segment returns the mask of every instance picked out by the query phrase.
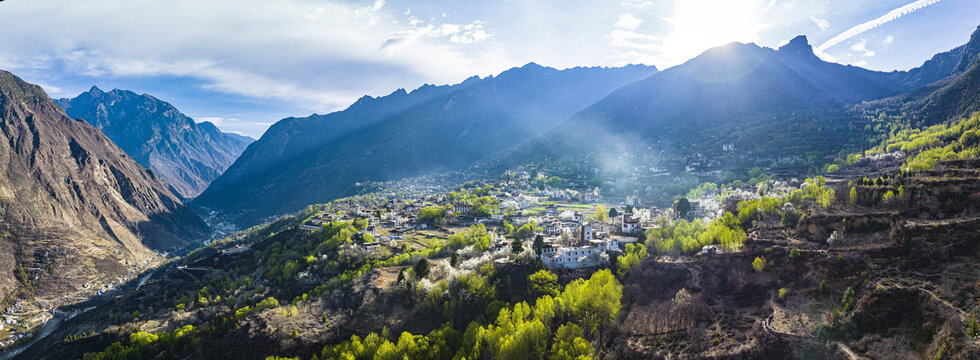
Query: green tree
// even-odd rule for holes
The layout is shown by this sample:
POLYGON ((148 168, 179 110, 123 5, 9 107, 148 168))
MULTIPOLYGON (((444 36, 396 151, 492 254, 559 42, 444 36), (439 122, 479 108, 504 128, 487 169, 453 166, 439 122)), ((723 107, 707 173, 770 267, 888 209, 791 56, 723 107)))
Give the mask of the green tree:
POLYGON ((563 324, 557 329, 554 344, 552 348, 550 360, 584 360, 593 359, 594 350, 589 342, 584 339, 583 330, 578 326, 574 324, 563 324))
POLYGON ((429 224, 433 224, 443 220, 447 213, 447 207, 441 206, 431 206, 429 207, 425 207, 420 210, 419 216, 419 220, 429 224))
POLYGON ((616 208, 614 207, 609 209, 608 216, 610 218, 614 218, 618 216, 619 214, 616 208))
POLYGON ((511 245, 512 245, 511 251, 515 254, 519 254, 523 252, 524 250, 523 243, 520 237, 514 239, 511 245))
POLYGON ((980 135, 977 130, 971 130, 963 132, 959 139, 960 144, 965 148, 973 146, 980 142, 980 135))
POLYGON ((540 256, 543 252, 544 246, 544 237, 541 235, 536 235, 534 239, 533 245, 533 249, 536 255, 540 256))
POLYGON ((458 264, 458 256, 457 251, 452 251, 451 253, 450 260, 450 264, 452 267, 456 267, 458 264))
POLYGON ((849 203, 852 205, 856 205, 857 201, 857 192, 856 187, 851 186, 849 193, 849 203))
POLYGON ((829 293, 829 288, 828 283, 825 281, 827 280, 823 280, 819 283, 818 288, 818 292, 821 294, 825 294, 829 293))
POLYGON ((417 278, 420 279, 425 278, 429 273, 429 264, 426 258, 422 258, 414 265, 413 270, 417 278))
POLYGON ((599 335, 609 326, 615 322, 621 307, 622 286, 609 269, 604 269, 594 273, 588 280, 578 279, 568 284, 561 296, 562 301, 573 318, 581 321, 582 326, 590 334, 599 335))
POLYGON ((536 232, 541 231, 541 227, 537 225, 537 223, 533 221, 529 221, 529 222, 523 225, 517 230, 515 235, 517 238, 526 240, 530 239, 534 236, 536 232))
POLYGON ((827 173, 835 173, 839 171, 840 170, 839 166, 835 164, 832 164, 827 167, 827 173))
POLYGON ((507 221, 503 221, 503 225, 506 232, 505 235, 509 235, 513 233, 514 231, 514 227, 511 223, 507 221))
POLYGON ((760 272, 764 270, 766 266, 766 264, 765 260, 759 257, 756 257, 752 263, 752 267, 756 272, 760 272))
POLYGON ((789 258, 791 262, 796 263, 800 261, 802 256, 798 248, 794 247, 795 248, 792 248, 789 254, 789 258))
POLYGON ((675 201, 674 206, 677 212, 677 216, 681 218, 686 217, 688 212, 691 210, 691 206, 689 200, 685 198, 681 198, 675 201))
POLYGON ((885 203, 889 203, 890 202, 895 198, 895 194, 893 191, 889 190, 883 195, 881 200, 885 203))
POLYGON ((794 210, 789 210, 784 212, 783 211, 781 218, 781 222, 784 227, 790 228, 796 226, 799 221, 800 217, 799 213, 794 210))
POLYGON ((967 332, 968 336, 974 339, 980 338, 980 321, 979 323, 976 314, 971 314, 969 318, 969 322, 967 332))
POLYGON ((559 295, 559 288, 557 275, 547 270, 540 270, 528 276, 528 291, 531 296, 535 298, 546 295, 554 297, 559 295))
POLYGON ((852 310, 856 302, 856 297, 855 292, 852 287, 848 287, 845 291, 842 300, 843 310, 845 313, 852 310))

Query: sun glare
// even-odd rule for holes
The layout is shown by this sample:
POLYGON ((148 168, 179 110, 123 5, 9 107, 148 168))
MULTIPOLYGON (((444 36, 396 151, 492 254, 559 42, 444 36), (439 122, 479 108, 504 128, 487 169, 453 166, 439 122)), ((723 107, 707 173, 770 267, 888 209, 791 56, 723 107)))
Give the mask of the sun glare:
POLYGON ((658 65, 664 67, 676 65, 689 59, 709 48, 733 42, 752 42, 758 40, 760 32, 769 26, 762 21, 762 15, 765 11, 764 5, 759 1, 753 0, 713 1, 709 0, 685 0, 675 2, 673 14, 662 19, 670 24, 671 31, 663 40, 663 57, 658 65))

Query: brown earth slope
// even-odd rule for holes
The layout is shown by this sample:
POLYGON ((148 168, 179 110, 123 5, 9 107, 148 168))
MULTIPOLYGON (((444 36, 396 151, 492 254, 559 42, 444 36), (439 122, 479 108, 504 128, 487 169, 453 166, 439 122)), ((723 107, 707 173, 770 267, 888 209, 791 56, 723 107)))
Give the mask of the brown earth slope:
POLYGON ((80 290, 88 283, 88 288, 118 281, 130 268, 144 264, 159 250, 184 247, 192 241, 208 234, 208 226, 194 214, 151 172, 143 168, 98 130, 84 121, 70 119, 38 86, 28 83, 8 72, 0 70, 0 222, 0 292, 8 305, 22 299, 48 300, 54 303, 40 304, 40 308, 71 300, 64 297, 80 290))

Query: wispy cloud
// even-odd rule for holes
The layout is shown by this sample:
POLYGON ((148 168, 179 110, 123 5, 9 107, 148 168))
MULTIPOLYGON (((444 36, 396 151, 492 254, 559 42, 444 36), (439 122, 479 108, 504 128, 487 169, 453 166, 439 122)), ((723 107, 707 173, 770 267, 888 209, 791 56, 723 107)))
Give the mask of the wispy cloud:
POLYGON ((455 23, 446 20, 423 22, 403 14, 403 9, 390 9, 383 0, 349 3, 315 0, 288 0, 272 2, 256 0, 177 0, 136 4, 125 0, 102 0, 89 3, 44 1, 32 2, 5 2, 0 17, 1 66, 42 83, 54 94, 70 88, 73 92, 85 84, 65 86, 65 78, 94 82, 107 79, 157 78, 163 80, 178 78, 194 79, 193 87, 218 93, 275 101, 294 108, 297 115, 307 112, 327 112, 343 108, 365 93, 380 95, 399 87, 418 86, 425 82, 450 83, 464 79, 474 73, 490 73, 506 66, 489 60, 479 61, 482 52, 461 48, 491 38, 492 34, 481 19, 455 23), (378 48, 378 44, 403 41, 413 46, 378 48))
POLYGON ((828 20, 811 16, 810 15, 809 19, 822 30, 826 30, 830 27, 830 23, 828 20))
POLYGON ((423 25, 424 22, 413 16, 409 21, 410 29, 394 32, 382 42, 380 49, 384 50, 390 47, 404 43, 412 43, 424 38, 447 38, 451 43, 460 44, 471 44, 483 41, 492 37, 492 33, 488 32, 484 27, 484 22, 479 20, 466 24, 443 23, 438 25, 430 23, 423 25))
POLYGON ((815 49, 816 55, 821 55, 829 48, 839 44, 860 34, 873 29, 877 27, 928 6, 939 2, 942 0, 919 0, 890 11, 884 15, 853 27, 826 41, 815 49))
POLYGON ((621 15, 618 21, 614 25, 615 27, 627 29, 631 30, 635 30, 642 24, 643 20, 636 17, 630 13, 626 13, 621 15))

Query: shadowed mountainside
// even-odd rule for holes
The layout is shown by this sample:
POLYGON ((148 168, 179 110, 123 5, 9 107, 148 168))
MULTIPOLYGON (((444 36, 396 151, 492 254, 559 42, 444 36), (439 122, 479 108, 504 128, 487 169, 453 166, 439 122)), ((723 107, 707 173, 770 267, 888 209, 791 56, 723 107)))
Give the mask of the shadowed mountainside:
POLYGON ((656 68, 634 65, 618 68, 578 68, 558 70, 531 63, 487 78, 473 77, 457 85, 447 86, 425 85, 409 93, 402 89, 381 98, 363 97, 344 111, 323 115, 284 119, 273 126, 195 201, 196 205, 224 212, 240 224, 251 224, 267 216, 291 212, 311 203, 328 201, 353 191, 358 181, 382 181, 466 167, 545 131, 561 120, 619 87, 655 73, 656 68))

